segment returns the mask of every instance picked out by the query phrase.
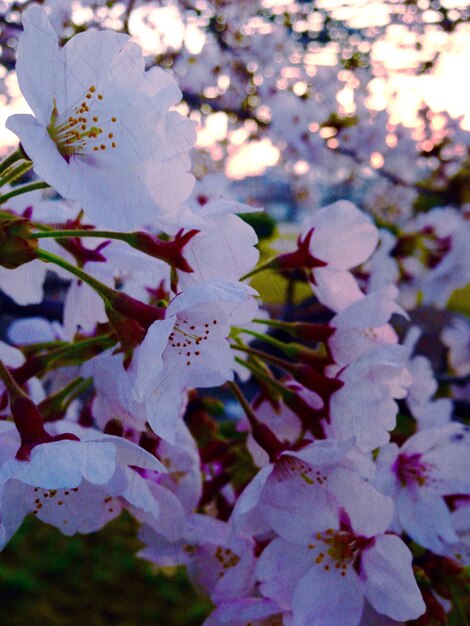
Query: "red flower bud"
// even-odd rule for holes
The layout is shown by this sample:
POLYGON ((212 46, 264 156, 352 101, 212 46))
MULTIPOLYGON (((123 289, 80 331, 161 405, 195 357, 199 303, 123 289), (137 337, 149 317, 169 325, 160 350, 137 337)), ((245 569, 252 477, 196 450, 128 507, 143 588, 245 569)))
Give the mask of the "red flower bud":
POLYGON ((300 234, 297 241, 298 248, 294 252, 281 255, 274 260, 274 268, 282 270, 293 270, 301 268, 312 269, 319 267, 325 267, 327 263, 313 256, 310 251, 310 243, 314 232, 314 228, 311 228, 303 240, 301 238, 300 234))
POLYGON ((131 233, 128 240, 129 244, 135 248, 151 256, 163 260, 174 268, 190 273, 194 271, 183 256, 182 252, 185 245, 200 231, 193 229, 184 234, 182 228, 176 235, 174 240, 164 241, 149 233, 142 231, 131 233))
POLYGON ((44 428, 42 416, 38 408, 30 398, 25 396, 12 399, 10 403, 10 409, 14 419, 16 426, 21 438, 21 444, 16 455, 17 460, 28 461, 32 450, 36 445, 64 440, 80 440, 74 434, 66 433, 52 437, 44 428))
POLYGON ((36 239, 28 239, 32 229, 32 224, 27 218, 15 218, 6 220, 0 222, 0 265, 8 269, 14 269, 35 259, 38 243, 36 239))

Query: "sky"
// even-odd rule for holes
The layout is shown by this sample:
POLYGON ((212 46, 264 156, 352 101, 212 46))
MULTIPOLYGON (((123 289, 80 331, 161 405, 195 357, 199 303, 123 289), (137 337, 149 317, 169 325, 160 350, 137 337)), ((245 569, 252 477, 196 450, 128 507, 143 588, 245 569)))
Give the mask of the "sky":
MULTIPOLYGON (((386 37, 374 42, 371 52, 372 58, 386 69, 383 75, 374 79, 371 84, 370 107, 380 109, 389 108, 393 122, 413 127, 416 123, 416 114, 422 100, 434 111, 446 111, 453 117, 463 116, 461 124, 465 129, 470 130, 470 82, 468 78, 470 63, 470 24, 462 25, 455 33, 448 35, 433 24, 433 12, 429 11, 429 32, 422 44, 421 52, 416 50, 415 39, 404 27, 396 26, 389 28, 386 37), (440 51, 440 57, 432 73, 418 76, 409 71, 418 66, 430 51, 440 51)), ((148 5, 134 11, 129 26, 131 34, 147 53, 161 52, 168 45, 178 47, 184 42, 191 52, 197 53, 203 45, 204 36, 196 26, 190 26, 185 33, 177 8, 173 6, 149 9, 148 5)), ((250 174, 260 174, 267 166, 276 164, 279 154, 268 140, 247 143, 243 130, 231 138, 237 148, 227 162, 227 174, 234 179, 250 174)), ((339 18, 347 19, 350 26, 379 25, 386 24, 388 19, 387 6, 378 0, 349 0, 346 5, 338 0, 318 0, 317 4, 329 9, 339 18)), ((16 146, 17 137, 3 127, 9 114, 30 111, 21 95, 13 72, 6 80, 6 86, 12 97, 12 103, 6 103, 5 95, 0 95, 0 146, 16 146)), ((198 146, 208 146, 224 137, 227 130, 227 118, 223 113, 210 116, 209 123, 199 130, 198 146)), ((334 63, 334 55, 327 48, 316 56, 315 62, 320 65, 334 63)), ((73 15, 77 23, 87 18, 87 9, 81 10, 73 15)), ((264 0, 265 4, 271 6, 285 6, 286 0, 264 0)), ((449 10, 454 6, 462 6, 462 0, 443 0, 449 10)), ((347 90, 340 96, 347 107, 348 95, 347 90)))

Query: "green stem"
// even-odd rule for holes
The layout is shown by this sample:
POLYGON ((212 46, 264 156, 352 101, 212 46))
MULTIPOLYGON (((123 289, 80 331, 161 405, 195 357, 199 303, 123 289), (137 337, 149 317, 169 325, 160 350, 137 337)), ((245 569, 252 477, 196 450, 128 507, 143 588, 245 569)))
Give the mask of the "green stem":
POLYGON ((245 413, 250 420, 250 422, 257 422, 257 418, 253 410, 238 385, 231 381, 228 381, 228 385, 240 404, 245 413))
POLYGON ((274 257, 274 258, 267 262, 261 265, 256 267, 252 270, 240 278, 240 280, 244 280, 250 278, 255 275, 263 271, 268 270, 276 269, 276 257, 274 257))
POLYGON ((280 321, 278 320, 269 319, 253 318, 252 322, 260 324, 267 325, 274 328, 279 328, 283 330, 287 330, 287 329, 290 324, 289 322, 280 321))
POLYGON ((38 406, 46 421, 56 414, 66 413, 65 412, 73 401, 92 385, 92 377, 85 379, 82 377, 78 377, 65 386, 57 392, 45 398, 38 406))
POLYGON ((47 183, 42 181, 38 182, 16 187, 9 192, 5 194, 0 196, 0 204, 4 203, 11 198, 35 190, 48 188, 51 186, 47 183))
MULTIPOLYGON (((6 211, 0 211, 0 219, 4 219, 7 220, 12 219, 16 219, 20 216, 12 212, 6 211)), ((52 230, 52 227, 47 225, 32 221, 33 226, 37 229, 41 231, 48 231, 52 230)))
POLYGON ((46 356, 47 362, 47 369, 56 362, 61 362, 72 359, 77 356, 79 356, 91 346, 99 346, 105 349, 109 348, 116 344, 116 339, 112 333, 96 337, 92 337, 58 349, 53 351, 46 356))
POLYGON ((12 169, 6 171, 5 175, 0 179, 0 187, 1 187, 16 180, 22 176, 28 171, 32 168, 32 162, 28 161, 30 162, 23 163, 12 169))
POLYGON ((80 384, 77 384, 75 388, 68 398, 64 404, 64 408, 68 408, 72 402, 86 391, 91 387, 93 383, 93 377, 83 378, 81 376, 81 380, 80 384))
POLYGON ((466 611, 462 604, 462 600, 458 592, 453 584, 449 584, 449 586, 453 602, 453 611, 459 618, 461 626, 469 626, 469 622, 467 618, 466 611))
POLYGON ((38 258, 45 262, 50 262, 66 270, 87 284, 93 289, 106 301, 108 301, 110 296, 113 294, 113 290, 91 276, 81 269, 69 263, 57 255, 42 249, 39 249, 35 252, 38 258))
POLYGON ((255 377, 259 379, 263 382, 282 395, 288 393, 292 394, 293 392, 287 388, 278 381, 270 376, 258 366, 254 364, 244 360, 238 357, 235 357, 235 361, 250 371, 255 377))
POLYGON ((10 155, 3 160, 0 164, 0 174, 1 174, 5 171, 12 165, 16 162, 25 158, 22 152, 18 149, 10 155))
POLYGON ((127 233, 123 233, 103 230, 93 230, 77 229, 75 230, 49 230, 44 232, 31 234, 29 238, 41 239, 42 238, 51 238, 86 237, 113 239, 127 241, 127 233))
POLYGON ((252 348, 244 346, 239 346, 231 344, 232 349, 244 352, 252 356, 254 356, 264 361, 272 364, 286 371, 286 366, 288 366, 287 362, 274 356, 259 350, 252 348))
POLYGON ((68 341, 59 340, 54 341, 44 342, 37 342, 39 343, 21 345, 21 350, 26 357, 37 355, 41 352, 49 350, 53 350, 64 347, 69 345, 68 341))
POLYGON ((269 335, 262 334, 252 330, 239 327, 232 327, 235 331, 250 335, 258 339, 275 347, 287 355, 293 357, 295 357, 297 350, 293 350, 291 346, 269 335))

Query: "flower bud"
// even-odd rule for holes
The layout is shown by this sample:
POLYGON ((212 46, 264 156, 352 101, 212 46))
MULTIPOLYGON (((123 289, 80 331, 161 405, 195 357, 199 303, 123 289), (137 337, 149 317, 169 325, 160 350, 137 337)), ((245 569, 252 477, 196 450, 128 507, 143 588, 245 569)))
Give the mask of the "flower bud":
POLYGON ((78 437, 70 433, 66 433, 52 437, 45 429, 43 423, 43 418, 38 408, 30 398, 24 396, 11 399, 10 408, 12 414, 17 428, 21 438, 21 445, 16 454, 17 459, 23 461, 29 461, 32 449, 37 445, 63 440, 65 439, 78 441, 78 437))
POLYGON ((129 235, 127 240, 130 245, 144 253, 164 261, 176 269, 190 273, 194 271, 183 256, 182 251, 185 246, 199 231, 195 229, 189 231, 183 234, 183 229, 180 229, 173 240, 168 241, 164 241, 149 233, 142 231, 136 232, 129 235))
POLYGON ((15 218, 6 220, 0 222, 0 265, 8 269, 14 269, 35 259, 38 246, 37 240, 29 238, 32 228, 32 224, 27 218, 15 218))
POLYGON ((312 227, 302 241, 300 234, 297 241, 297 249, 293 252, 280 255, 274 260, 273 265, 276 269, 285 270, 294 270, 302 268, 311 269, 322 267, 326 267, 327 263, 313 256, 310 251, 310 243, 315 229, 312 227))

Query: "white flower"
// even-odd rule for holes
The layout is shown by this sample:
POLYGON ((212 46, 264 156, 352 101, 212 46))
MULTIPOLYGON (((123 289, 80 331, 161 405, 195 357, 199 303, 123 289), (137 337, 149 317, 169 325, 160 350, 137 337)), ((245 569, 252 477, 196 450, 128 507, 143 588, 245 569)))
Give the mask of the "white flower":
POLYGON ((23 13, 24 33, 18 45, 17 73, 20 87, 35 115, 12 115, 6 125, 20 137, 24 149, 33 162, 35 172, 66 198, 79 201, 93 222, 119 229, 129 229, 153 221, 182 202, 191 192, 194 180, 187 172, 189 161, 187 154, 195 139, 193 123, 169 109, 181 99, 181 92, 170 74, 156 67, 146 72, 141 49, 125 35, 109 31, 89 31, 75 35, 62 49, 44 10, 33 5, 23 13))

